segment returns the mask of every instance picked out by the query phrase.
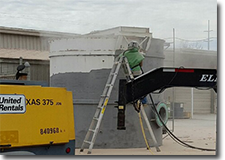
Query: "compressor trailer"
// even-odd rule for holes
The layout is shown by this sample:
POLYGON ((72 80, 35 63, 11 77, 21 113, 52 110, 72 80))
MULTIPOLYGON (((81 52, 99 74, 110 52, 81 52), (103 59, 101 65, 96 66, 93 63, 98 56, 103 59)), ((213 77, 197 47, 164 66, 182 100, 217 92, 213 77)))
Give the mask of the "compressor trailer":
POLYGON ((39 82, 7 80, 1 80, 0 83, 0 154, 7 155, 74 155, 75 151, 75 141, 74 118, 73 105, 72 92, 67 91, 65 88, 45 87, 39 82))

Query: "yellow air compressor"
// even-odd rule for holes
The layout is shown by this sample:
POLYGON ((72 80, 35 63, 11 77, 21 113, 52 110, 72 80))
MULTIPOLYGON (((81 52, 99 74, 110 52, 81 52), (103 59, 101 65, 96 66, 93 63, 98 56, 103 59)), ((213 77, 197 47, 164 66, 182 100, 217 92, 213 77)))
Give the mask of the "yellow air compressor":
POLYGON ((26 153, 38 155, 60 155, 64 154, 73 155, 75 154, 75 140, 74 117, 72 93, 68 91, 64 88, 44 87, 36 85, 28 85, 0 84, 0 154, 20 153, 22 151, 26 153))

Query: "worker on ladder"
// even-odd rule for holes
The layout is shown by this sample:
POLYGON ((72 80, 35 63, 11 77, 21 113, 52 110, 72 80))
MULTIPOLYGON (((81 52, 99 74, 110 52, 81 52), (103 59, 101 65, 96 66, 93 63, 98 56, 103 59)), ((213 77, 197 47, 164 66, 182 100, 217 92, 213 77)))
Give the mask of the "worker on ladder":
MULTIPOLYGON (((142 66, 144 58, 143 53, 142 55, 139 51, 139 47, 140 48, 137 42, 135 41, 133 41, 128 44, 128 48, 124 53, 123 51, 123 57, 124 55, 127 59, 132 72, 134 76, 135 77, 136 77, 142 74, 141 66, 142 66)), ((122 54, 120 55, 121 57, 122 55, 122 54)))
MULTIPOLYGON (((123 56, 121 55, 125 56, 127 58, 131 71, 134 77, 138 77, 139 75, 143 74, 142 68, 141 68, 143 64, 144 56, 139 51, 140 47, 138 43, 139 42, 133 41, 128 44, 128 49, 119 56, 123 56)), ((133 106, 135 106, 135 110, 139 112, 140 110, 140 101, 136 101, 138 102, 133 106)), ((141 102, 143 105, 147 103, 147 101, 146 97, 142 99, 141 98, 141 102)))

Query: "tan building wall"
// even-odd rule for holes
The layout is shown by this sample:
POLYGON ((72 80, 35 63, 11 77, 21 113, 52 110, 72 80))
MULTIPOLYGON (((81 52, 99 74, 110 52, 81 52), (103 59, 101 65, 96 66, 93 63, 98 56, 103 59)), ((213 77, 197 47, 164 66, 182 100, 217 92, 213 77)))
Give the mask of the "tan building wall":
POLYGON ((49 68, 49 41, 56 39, 68 37, 74 37, 79 34, 65 33, 55 32, 41 31, 25 29, 13 28, 4 27, 0 27, 0 79, 14 79, 14 76, 17 70, 16 69, 20 61, 20 57, 22 57, 24 62, 29 62, 31 66, 30 69, 30 79, 37 81, 44 81, 49 82, 50 77, 49 68))

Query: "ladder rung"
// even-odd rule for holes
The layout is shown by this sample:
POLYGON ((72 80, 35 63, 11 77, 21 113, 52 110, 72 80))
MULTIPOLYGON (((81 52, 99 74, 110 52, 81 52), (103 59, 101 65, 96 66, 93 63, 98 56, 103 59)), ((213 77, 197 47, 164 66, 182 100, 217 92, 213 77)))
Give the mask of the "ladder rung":
POLYGON ((90 130, 89 131, 94 132, 96 131, 92 129, 88 129, 90 130))
POLYGON ((103 106, 99 106, 96 108, 101 109, 103 108, 103 106))
POLYGON ((113 84, 106 84, 107 87, 109 87, 113 86, 113 84))
POLYGON ((101 98, 107 98, 108 97, 109 99, 109 96, 105 95, 101 95, 101 98))
POLYGON ((118 61, 114 61, 114 63, 118 63, 118 64, 123 62, 119 60, 118 61))
POLYGON ((88 141, 84 141, 84 143, 92 144, 91 143, 93 142, 88 141))
POLYGON ((102 109, 104 107, 102 106, 98 106, 97 109, 102 109))
POLYGON ((100 119, 95 117, 92 119, 98 121, 100 119))
POLYGON ((118 73, 114 73, 116 72, 110 74, 111 76, 118 75, 118 73))

